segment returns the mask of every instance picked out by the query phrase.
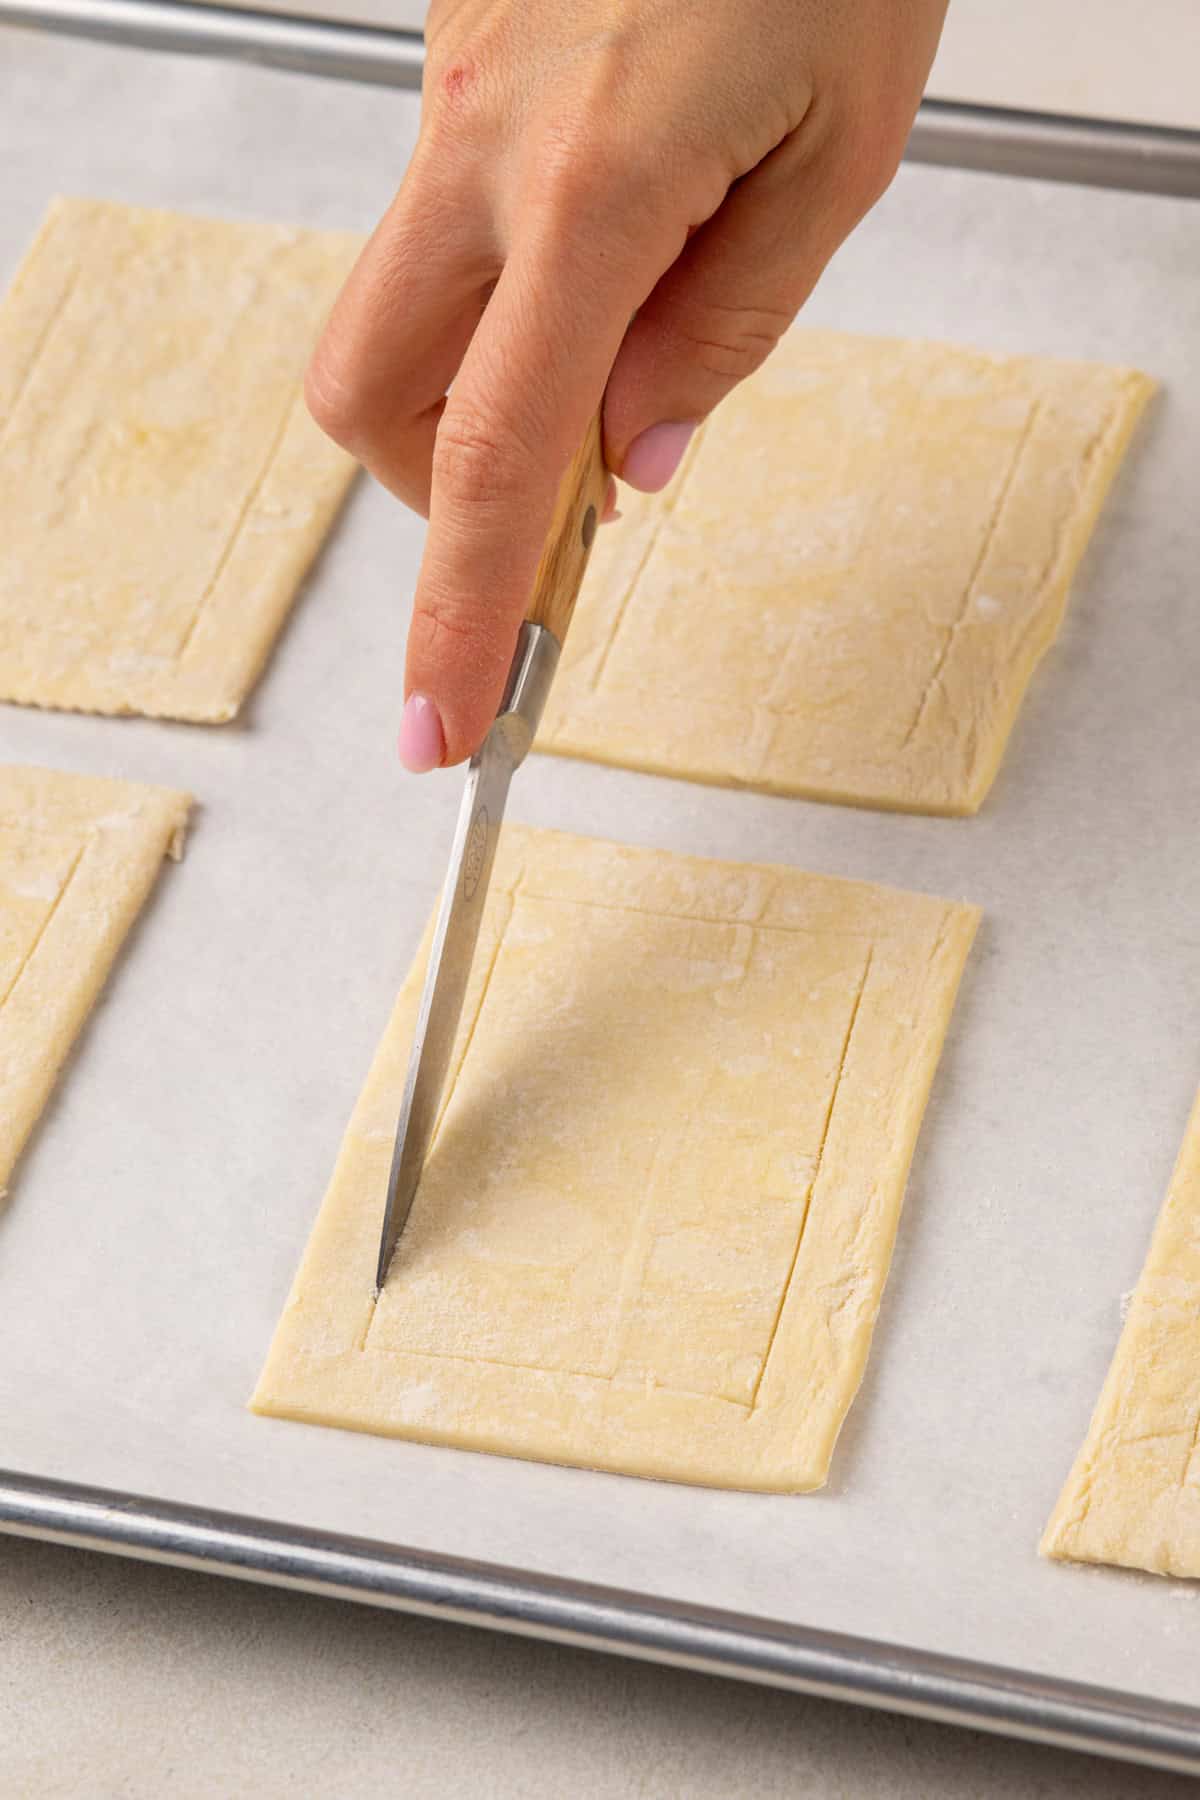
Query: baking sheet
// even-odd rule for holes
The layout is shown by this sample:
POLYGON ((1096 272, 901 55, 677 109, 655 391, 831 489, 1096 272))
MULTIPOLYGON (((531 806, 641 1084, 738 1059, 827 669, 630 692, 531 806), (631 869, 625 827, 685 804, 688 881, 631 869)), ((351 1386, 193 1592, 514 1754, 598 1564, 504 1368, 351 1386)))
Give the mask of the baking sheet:
MULTIPOLYGON (((526 821, 715 856, 766 858, 973 899, 987 910, 921 1140, 871 1365, 823 1494, 798 1499, 714 1494, 257 1420, 243 1410, 367 1065, 443 869, 459 779, 404 780, 391 755, 420 525, 365 483, 354 498, 242 724, 219 730, 0 710, 0 756, 192 787, 202 801, 186 863, 167 870, 18 1174, 0 1228, 0 1462, 35 1473, 239 1511, 971 1657, 1185 1702, 1200 1700, 1194 1586, 1038 1562, 1035 1540, 1087 1421, 1200 1078, 1197 717, 1200 409, 1200 216, 1191 204, 908 167, 809 304, 813 322, 1140 363, 1165 384, 1082 570, 1064 637, 1034 684, 988 807, 972 822, 904 818, 726 793, 545 758, 522 771, 512 813, 526 821)), ((52 192, 74 192, 366 228, 388 199, 414 138, 416 101, 401 95, 7 32, 0 36, 0 274, 7 278, 52 192)))

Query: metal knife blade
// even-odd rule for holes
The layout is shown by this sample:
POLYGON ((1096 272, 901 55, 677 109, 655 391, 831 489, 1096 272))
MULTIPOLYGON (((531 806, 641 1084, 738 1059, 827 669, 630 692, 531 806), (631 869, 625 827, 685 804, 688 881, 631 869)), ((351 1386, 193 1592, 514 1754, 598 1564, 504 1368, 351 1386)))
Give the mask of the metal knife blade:
POLYGON ((388 1184, 376 1275, 376 1295, 382 1289, 395 1248, 409 1215, 441 1111, 442 1097, 478 936, 510 781, 531 745, 571 618, 610 481, 603 457, 601 423, 597 413, 563 476, 500 710, 481 748, 470 763, 430 954, 409 1065, 388 1184))
POLYGON ((440 1105, 480 928, 511 779, 531 743, 560 653, 552 632, 529 622, 523 625, 503 705, 483 745, 470 762, 437 919, 414 1036, 389 1179, 376 1277, 376 1291, 382 1287, 397 1242, 408 1217, 440 1113, 440 1105))

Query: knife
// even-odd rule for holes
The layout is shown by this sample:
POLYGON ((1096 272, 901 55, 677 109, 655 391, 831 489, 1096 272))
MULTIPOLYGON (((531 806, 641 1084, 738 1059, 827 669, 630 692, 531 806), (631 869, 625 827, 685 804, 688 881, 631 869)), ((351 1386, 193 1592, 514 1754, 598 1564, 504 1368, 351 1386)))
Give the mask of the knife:
POLYGON ((563 477, 499 712, 480 749, 470 761, 437 919, 412 1046, 389 1177, 376 1276, 376 1295, 382 1290, 394 1251, 409 1215, 435 1129, 485 903, 510 781, 532 743, 572 616, 607 491, 608 474, 603 460, 600 421, 597 415, 563 477))

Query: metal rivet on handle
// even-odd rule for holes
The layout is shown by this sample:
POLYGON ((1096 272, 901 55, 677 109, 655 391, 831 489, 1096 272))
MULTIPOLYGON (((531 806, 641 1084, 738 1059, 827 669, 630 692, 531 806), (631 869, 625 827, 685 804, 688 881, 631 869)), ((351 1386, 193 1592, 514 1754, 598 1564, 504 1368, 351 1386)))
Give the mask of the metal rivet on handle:
POLYGON ((585 550, 590 550, 595 534, 597 522, 596 509, 594 505, 589 505, 582 520, 582 543, 585 550))

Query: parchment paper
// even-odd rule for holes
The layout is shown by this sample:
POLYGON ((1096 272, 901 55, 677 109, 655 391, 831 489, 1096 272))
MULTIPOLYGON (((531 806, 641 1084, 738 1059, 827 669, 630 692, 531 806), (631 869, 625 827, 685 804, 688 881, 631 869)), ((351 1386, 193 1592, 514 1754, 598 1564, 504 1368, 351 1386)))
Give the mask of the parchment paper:
MULTIPOLYGON (((922 1137, 870 1369, 823 1494, 799 1499, 705 1493, 254 1419, 244 1408, 359 1086, 442 873, 461 778, 404 779, 393 758, 407 610, 422 527, 366 484, 357 492, 241 726, 211 729, 0 710, 0 755, 190 787, 203 802, 184 865, 167 869, 21 1167, 0 1230, 0 1464, 906 1642, 1191 1702, 1200 1698, 1195 1588, 1130 1574, 1045 1566, 1034 1545, 1093 1405, 1200 1077, 1199 732, 1200 206, 909 168, 821 285, 808 314, 825 325, 951 337, 997 349, 1075 353, 1144 365, 1167 387, 1118 485, 1078 583, 1064 637, 1036 680, 986 810, 971 822, 906 818, 721 792, 548 759, 532 761, 516 783, 512 814, 527 821, 717 856, 765 858, 972 899, 987 909, 922 1137)), ((416 101, 382 91, 0 32, 0 275, 7 278, 52 192, 64 190, 338 226, 368 226, 387 200, 413 141, 416 101)))

